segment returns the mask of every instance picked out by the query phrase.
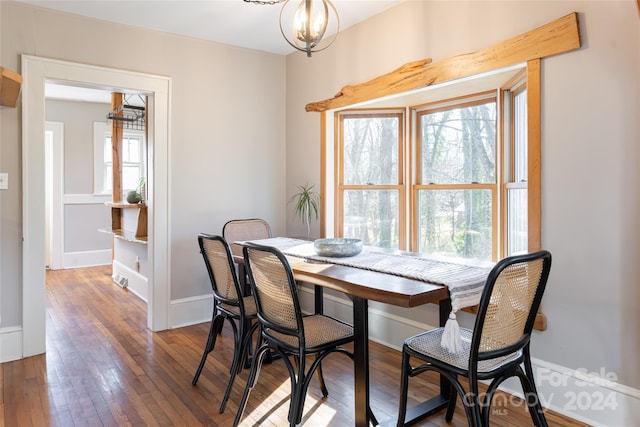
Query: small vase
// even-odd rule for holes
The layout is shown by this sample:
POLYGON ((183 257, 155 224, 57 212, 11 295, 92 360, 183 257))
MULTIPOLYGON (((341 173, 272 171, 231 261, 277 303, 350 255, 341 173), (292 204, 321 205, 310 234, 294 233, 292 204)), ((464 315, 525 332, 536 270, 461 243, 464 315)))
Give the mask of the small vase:
POLYGON ((131 204, 136 204, 141 202, 141 195, 136 191, 129 191, 126 197, 127 202, 131 204))

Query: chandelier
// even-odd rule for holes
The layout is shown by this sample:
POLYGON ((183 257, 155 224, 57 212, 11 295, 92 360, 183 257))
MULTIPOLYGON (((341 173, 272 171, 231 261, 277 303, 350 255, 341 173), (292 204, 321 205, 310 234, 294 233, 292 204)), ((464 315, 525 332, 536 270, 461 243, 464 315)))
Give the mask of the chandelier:
POLYGON ((244 2, 262 5, 272 5, 284 3, 280 13, 280 30, 287 43, 296 49, 307 53, 308 58, 314 52, 322 51, 331 45, 337 37, 339 30, 339 17, 336 9, 330 0, 244 0, 244 2))
POLYGON ((310 57, 312 52, 319 52, 330 46, 336 40, 339 30, 339 17, 336 9, 330 0, 285 0, 280 15, 280 29, 283 36, 288 43, 296 49, 307 53, 307 57, 310 57))

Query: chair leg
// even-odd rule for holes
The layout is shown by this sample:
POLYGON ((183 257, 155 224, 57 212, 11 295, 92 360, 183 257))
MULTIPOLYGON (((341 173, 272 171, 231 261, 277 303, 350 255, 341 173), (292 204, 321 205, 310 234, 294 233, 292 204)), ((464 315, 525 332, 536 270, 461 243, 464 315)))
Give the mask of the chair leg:
POLYGON ((219 409, 219 413, 223 413, 225 409, 235 378, 239 372, 245 352, 246 339, 246 335, 251 333, 251 329, 246 330, 244 320, 240 319, 238 330, 234 329, 234 352, 232 364, 230 372, 230 377, 222 400, 219 409))
POLYGON ((468 420, 469 426, 482 426, 482 418, 480 401, 479 396, 478 384, 477 379, 473 379, 469 378, 469 393, 463 396, 462 397, 463 402, 468 420))
POLYGON ((308 381, 305 370, 306 366, 305 362, 306 360, 304 355, 300 355, 295 357, 298 369, 297 380, 294 385, 292 382, 292 394, 289 415, 289 420, 291 427, 301 423, 302 416, 304 408, 304 404, 309 381, 308 381))
MULTIPOLYGON (((548 427, 542 406, 541 407, 540 399, 533 380, 533 375, 527 375, 518 367, 516 371, 521 383, 525 395, 525 399, 533 422, 537 427, 548 427)), ((525 369, 527 369, 526 364, 525 360, 525 369)))
POLYGON ((251 389, 255 386, 264 354, 270 349, 266 344, 257 350, 252 360, 251 369, 243 394, 243 395, 233 422, 233 426, 236 427, 240 422, 242 418, 246 405, 251 389))
POLYGON ((397 427, 403 427, 406 415, 407 403, 408 385, 409 381, 410 365, 410 355, 405 351, 403 351, 402 358, 401 378, 400 391, 399 406, 397 423, 397 427))
POLYGON ((197 382, 205 364, 208 354, 214 349, 217 335, 222 328, 224 321, 224 317, 220 315, 214 315, 211 324, 207 340, 203 354, 200 363, 194 376, 192 380, 192 385, 196 385, 197 382))
POLYGON ((321 390, 322 393, 324 397, 328 397, 328 390, 325 383, 321 364, 319 364, 316 369, 317 371, 317 375, 321 390))
POLYGON ((485 394, 484 399, 481 403, 481 418, 483 425, 489 425, 490 411, 493 396, 495 392, 498 388, 501 383, 509 377, 506 375, 500 375, 492 380, 485 394))
POLYGON ((449 399, 446 415, 445 416, 445 420, 450 423, 452 419, 454 414, 457 400, 457 396, 458 394, 455 388, 450 386, 449 399))

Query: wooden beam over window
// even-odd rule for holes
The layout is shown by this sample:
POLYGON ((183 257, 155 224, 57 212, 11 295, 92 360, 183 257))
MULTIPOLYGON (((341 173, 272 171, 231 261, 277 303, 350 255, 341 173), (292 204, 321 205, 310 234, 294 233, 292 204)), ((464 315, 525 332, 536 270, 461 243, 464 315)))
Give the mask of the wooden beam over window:
POLYGON ((581 47, 578 19, 578 14, 574 12, 562 18, 483 50, 457 56, 433 63, 428 59, 416 61, 406 64, 394 71, 357 85, 345 86, 335 97, 306 105, 306 111, 320 112, 344 107, 379 98, 429 86, 435 84, 470 76, 577 49, 581 47))

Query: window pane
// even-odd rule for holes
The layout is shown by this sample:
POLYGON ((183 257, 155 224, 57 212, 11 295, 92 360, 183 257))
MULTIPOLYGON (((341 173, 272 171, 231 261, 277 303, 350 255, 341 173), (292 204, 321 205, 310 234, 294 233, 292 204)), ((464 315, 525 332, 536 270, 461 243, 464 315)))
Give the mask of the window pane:
POLYGON ((527 181, 528 175, 527 163, 527 94, 525 89, 514 96, 514 102, 514 182, 521 182, 527 181))
POLYGON ((343 169, 344 173, 344 184, 349 185, 384 184, 398 184, 399 117, 345 117, 343 121, 344 163, 343 169))
POLYGON ((112 164, 110 163, 105 165, 103 178, 104 192, 105 193, 111 193, 113 189, 113 173, 112 164))
POLYGON ((122 172, 122 187, 124 191, 135 190, 138 186, 138 181, 140 177, 140 167, 137 165, 123 165, 122 172))
POLYGON ((528 193, 527 189, 507 189, 508 221, 508 230, 507 234, 508 238, 507 251, 507 255, 514 255, 520 253, 526 253, 528 250, 528 207, 527 203, 528 197, 528 193))
POLYGON ((483 104, 427 113, 420 115, 421 163, 421 183, 456 184, 476 182, 481 183, 495 183, 496 107, 495 101, 491 101, 483 104))
POLYGON ((109 136, 105 138, 104 151, 104 162, 107 163, 111 163, 112 161, 112 144, 111 137, 109 136))
POLYGON ((419 251, 424 253, 490 260, 492 255, 492 190, 468 190, 419 190, 418 195, 418 243, 419 251))
POLYGON ((399 248, 399 202, 398 191, 394 190, 345 190, 344 195, 343 237, 362 239, 365 245, 389 248, 399 248))
POLYGON ((140 162, 140 140, 137 138, 125 137, 123 140, 123 162, 140 162))

